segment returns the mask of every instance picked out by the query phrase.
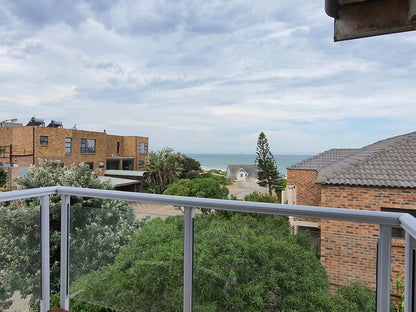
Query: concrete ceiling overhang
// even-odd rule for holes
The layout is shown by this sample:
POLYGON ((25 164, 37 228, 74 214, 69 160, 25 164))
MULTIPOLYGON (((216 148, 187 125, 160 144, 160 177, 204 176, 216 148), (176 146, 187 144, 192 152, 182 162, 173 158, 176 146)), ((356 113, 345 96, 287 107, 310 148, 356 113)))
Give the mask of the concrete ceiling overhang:
POLYGON ((416 30, 416 0, 325 0, 325 11, 329 16, 334 18, 334 40, 338 41, 380 35, 407 31, 416 30))

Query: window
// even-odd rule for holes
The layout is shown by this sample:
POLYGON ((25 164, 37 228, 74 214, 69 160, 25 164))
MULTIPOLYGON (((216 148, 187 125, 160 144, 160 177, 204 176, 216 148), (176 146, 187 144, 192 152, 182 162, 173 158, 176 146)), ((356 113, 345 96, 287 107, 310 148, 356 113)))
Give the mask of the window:
POLYGON ((107 165, 106 163, 107 170, 119 170, 120 165, 120 161, 118 160, 107 160, 107 165))
POLYGON ((95 153, 96 144, 96 140, 90 139, 81 139, 81 153, 95 153))
POLYGON ((145 166, 144 165, 144 160, 139 160, 138 162, 138 166, 141 167, 145 166))
POLYGON ((140 154, 147 154, 148 150, 148 145, 149 144, 145 143, 140 142, 138 146, 139 155, 140 154))
POLYGON ((65 153, 72 153, 72 138, 65 138, 65 153))
POLYGON ((85 162, 85 164, 89 166, 90 170, 93 170, 94 164, 93 162, 85 162))
MULTIPOLYGON (((382 206, 381 211, 389 212, 404 213, 408 213, 413 216, 416 217, 416 210, 405 209, 385 208, 383 208, 382 206)), ((405 230, 400 227, 392 227, 392 238, 395 239, 405 239, 405 230)))
POLYGON ((132 159, 130 160, 122 160, 122 170, 134 170, 134 160, 132 159))
POLYGON ((120 142, 117 142, 117 154, 121 153, 120 152, 120 142))
POLYGON ((40 136, 40 144, 43 145, 48 145, 48 136, 40 136))
POLYGON ((99 163, 99 167, 100 169, 104 168, 105 163, 103 162, 105 161, 100 161, 99 163))

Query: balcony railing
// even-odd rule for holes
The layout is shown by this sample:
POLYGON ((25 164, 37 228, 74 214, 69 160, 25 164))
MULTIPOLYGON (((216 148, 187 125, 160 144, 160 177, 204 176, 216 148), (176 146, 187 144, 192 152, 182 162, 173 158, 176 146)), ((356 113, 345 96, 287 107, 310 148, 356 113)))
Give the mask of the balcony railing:
POLYGON ((275 215, 313 218, 366 223, 379 225, 377 273, 377 298, 376 302, 377 312, 390 312, 392 235, 392 227, 402 227, 405 232, 405 311, 412 312, 415 305, 415 274, 414 269, 416 245, 416 219, 409 214, 333 208, 287 205, 197 198, 114 191, 63 187, 58 186, 45 188, 0 193, 0 202, 32 198, 40 198, 40 238, 41 260, 41 312, 47 312, 50 308, 50 271, 49 202, 49 195, 60 195, 61 199, 60 286, 60 308, 69 309, 69 279, 70 261, 69 257, 70 207, 71 196, 117 200, 123 201, 180 206, 184 208, 184 230, 183 253, 184 257, 183 268, 183 311, 187 312, 192 311, 194 239, 194 214, 196 208, 275 215))

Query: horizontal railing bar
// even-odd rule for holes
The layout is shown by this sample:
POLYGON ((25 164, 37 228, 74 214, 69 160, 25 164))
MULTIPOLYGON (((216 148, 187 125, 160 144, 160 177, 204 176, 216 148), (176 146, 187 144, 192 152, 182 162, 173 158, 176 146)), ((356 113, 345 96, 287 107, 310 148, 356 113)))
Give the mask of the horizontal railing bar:
POLYGON ((415 239, 416 239, 416 218, 411 215, 407 213, 402 213, 399 219, 400 219, 401 224, 400 225, 405 231, 415 239))
POLYGON ((282 204, 262 203, 228 200, 212 199, 165 195, 142 193, 137 193, 109 190, 88 189, 57 186, 57 194, 91 197, 106 199, 120 200, 151 203, 156 204, 183 206, 240 212, 267 214, 288 216, 338 220, 343 221, 362 222, 367 223, 399 226, 401 213, 360 210, 308 206, 288 205, 282 204))
POLYGON ((57 190, 57 189, 56 185, 52 187, 39 188, 33 189, 21 190, 6 192, 1 192, 0 195, 0 202, 22 199, 52 195, 56 194, 57 190))

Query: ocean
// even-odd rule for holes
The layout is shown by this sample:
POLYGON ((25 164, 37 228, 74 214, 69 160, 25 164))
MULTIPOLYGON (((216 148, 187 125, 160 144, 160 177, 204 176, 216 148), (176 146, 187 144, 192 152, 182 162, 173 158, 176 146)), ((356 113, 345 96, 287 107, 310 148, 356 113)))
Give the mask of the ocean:
MULTIPOLYGON (((193 158, 201 163, 201 167, 205 170, 216 169, 226 171, 227 166, 231 164, 254 164, 256 158, 256 154, 185 154, 187 156, 193 158)), ((277 165, 279 172, 286 175, 286 168, 289 166, 309 157, 311 155, 274 155, 277 165)))

